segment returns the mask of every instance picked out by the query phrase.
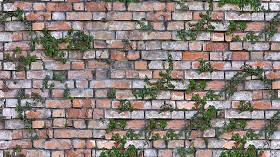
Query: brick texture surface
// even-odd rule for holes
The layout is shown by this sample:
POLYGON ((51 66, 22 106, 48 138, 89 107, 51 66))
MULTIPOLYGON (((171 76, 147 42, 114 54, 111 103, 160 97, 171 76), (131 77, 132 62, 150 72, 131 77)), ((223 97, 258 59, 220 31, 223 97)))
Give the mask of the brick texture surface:
MULTIPOLYGON (((125 148, 132 144, 137 148, 143 149, 142 157, 164 157, 179 156, 178 147, 187 148, 193 144, 195 148, 195 152, 189 156, 202 157, 219 157, 223 149, 238 145, 231 137, 234 132, 243 135, 250 129, 259 132, 273 115, 280 109, 280 101, 276 99, 280 96, 280 33, 276 33, 269 42, 264 39, 257 41, 232 41, 233 35, 239 35, 241 39, 246 38, 246 33, 251 32, 259 33, 273 17, 280 12, 280 0, 262 0, 260 4, 270 11, 251 12, 250 7, 244 8, 242 15, 238 6, 229 4, 219 7, 217 0, 213 1, 212 19, 224 20, 224 23, 214 23, 216 29, 209 31, 202 30, 195 40, 182 41, 178 36, 178 31, 182 29, 190 29, 189 22, 194 23, 202 18, 198 14, 209 9, 209 2, 203 0, 183 2, 188 6, 188 10, 181 10, 178 2, 166 1, 114 2, 75 0, 10 1, 6 0, 0 0, 0 13, 14 12, 18 8, 22 9, 27 20, 32 22, 31 31, 36 33, 32 36, 40 36, 44 28, 48 29, 53 37, 58 39, 66 36, 68 30, 81 31, 92 36, 91 49, 84 52, 77 50, 68 50, 64 43, 59 43, 59 47, 65 52, 67 60, 65 64, 45 54, 42 44, 35 44, 35 51, 30 51, 30 32, 18 18, 8 18, 0 20, 0 153, 0 157, 9 152, 20 155, 14 152, 17 144, 22 147, 21 153, 29 157, 90 157, 100 156, 103 148, 110 149, 119 145, 112 137, 116 132, 123 136, 132 129, 138 134, 153 119, 158 122, 162 120, 166 122, 166 126, 162 129, 157 122, 157 128, 152 131, 162 137, 173 130, 177 133, 183 130, 185 135, 172 139, 146 139, 142 136, 137 139, 128 139, 125 148), (272 89, 277 98, 270 101, 268 88, 257 76, 247 77, 239 84, 235 93, 227 100, 224 95, 220 100, 207 100, 206 108, 211 105, 216 107, 218 116, 214 118, 209 122, 212 126, 203 131, 195 129, 189 130, 184 127, 194 122, 192 118, 196 112, 197 103, 192 98, 193 93, 204 97, 207 91, 212 90, 217 93, 223 89, 226 84, 238 71, 245 64, 264 69, 262 75, 271 80, 272 89), (175 88, 160 91, 155 98, 146 97, 142 99, 133 95, 133 90, 144 88, 147 78, 154 82, 162 77, 161 73, 168 69, 168 59, 171 54, 173 62, 173 69, 170 75, 174 78, 181 79, 181 83, 174 81, 175 88), (32 54, 37 56, 36 61, 26 66, 26 70, 20 71, 16 70, 17 65, 16 61, 7 60, 6 56, 27 56, 32 54), (246 120, 247 126, 243 128, 236 128, 223 134, 218 139, 216 135, 219 128, 232 119, 239 120, 246 120), (204 90, 198 88, 190 93, 186 91, 192 80, 198 82, 202 80, 207 80, 204 90), (246 22, 247 28, 243 31, 237 30, 227 33, 230 22, 246 22), (199 65, 199 59, 203 59, 213 67, 214 71, 198 73, 199 65), (135 110, 131 111, 118 112, 121 100, 129 101, 135 110), (255 111, 237 112, 240 102, 250 102, 255 111), (120 128, 119 122, 114 130, 108 131, 108 124, 112 118, 116 122, 126 120, 126 127, 120 128), (167 103, 179 110, 161 112, 163 103, 167 103), (139 25, 139 21, 152 28, 151 30, 145 29, 139 25), (20 90, 29 95, 20 99, 19 94, 20 90), (22 49, 21 55, 14 52, 17 47, 22 49), (38 93, 43 101, 36 99, 36 95, 31 93, 38 93), (37 137, 31 140, 30 134, 37 137), (51 77, 45 84, 47 76, 51 77), (32 108, 27 107, 31 102, 32 108), (44 85, 50 88, 43 89, 44 85)), ((280 123, 276 123, 276 129, 268 140, 263 136, 258 139, 248 140, 244 152, 250 143, 264 150, 262 157, 280 157, 280 123)), ((275 32, 280 31, 279 24, 275 32)))

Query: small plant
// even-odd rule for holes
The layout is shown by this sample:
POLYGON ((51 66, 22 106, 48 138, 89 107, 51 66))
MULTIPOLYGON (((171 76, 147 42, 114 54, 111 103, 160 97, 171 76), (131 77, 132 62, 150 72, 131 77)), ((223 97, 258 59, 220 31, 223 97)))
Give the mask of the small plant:
POLYGON ((151 140, 157 140, 161 138, 159 134, 160 133, 155 133, 157 134, 153 134, 151 138, 151 140))
MULTIPOLYGON (((272 92, 273 92, 271 84, 271 81, 267 79, 267 78, 264 74, 263 76, 264 71, 262 68, 258 67, 254 69, 251 65, 245 64, 247 65, 245 65, 241 67, 241 71, 238 71, 229 81, 220 92, 220 94, 225 94, 226 97, 230 97, 238 90, 238 86, 248 77, 255 76, 263 82, 268 89, 270 94, 273 94, 272 92)), ((271 95, 271 99, 272 99, 276 96, 272 95, 271 95)))
POLYGON ((44 54, 47 56, 56 58, 60 61, 64 63, 66 63, 67 59, 65 57, 65 52, 61 52, 59 45, 60 43, 64 43, 67 42, 67 39, 63 38, 61 39, 57 39, 51 35, 51 34, 45 27, 43 30, 43 36, 39 38, 38 37, 34 38, 31 42, 31 46, 30 46, 32 51, 36 50, 35 49, 35 44, 42 44, 44 49, 44 54))
POLYGON ((174 140, 174 139, 178 140, 182 135, 181 133, 177 133, 179 134, 175 133, 175 131, 171 129, 170 129, 166 131, 166 135, 163 136, 163 139, 166 140, 174 140))
POLYGON ((210 63, 211 62, 207 62, 203 59, 199 59, 198 62, 199 60, 198 73, 199 74, 200 74, 204 72, 208 72, 212 73, 214 70, 210 63))
POLYGON ((255 33, 251 31, 247 33, 245 38, 243 38, 243 41, 252 41, 250 42, 259 41, 260 40, 260 36, 256 35, 255 34, 255 33))
POLYGON ((245 111, 248 111, 253 112, 254 108, 249 101, 245 102, 244 101, 240 101, 240 104, 237 109, 239 114, 245 111))
POLYGON ((261 4, 259 0, 221 0, 220 2, 219 0, 218 7, 221 7, 227 4, 231 4, 236 5, 241 9, 239 10, 243 10, 246 6, 250 6, 250 8, 252 8, 254 12, 262 11, 266 11, 262 5, 261 7, 261 4))
POLYGON ((31 98, 36 102, 38 102, 36 103, 40 102, 44 103, 45 101, 45 100, 42 96, 37 93, 32 92, 31 94, 31 98))
POLYGON ((232 42, 236 42, 241 41, 241 39, 239 35, 234 35, 236 36, 232 36, 232 42))
POLYGON ((10 152, 5 152, 4 157, 12 157, 16 156, 23 157, 27 157, 23 154, 17 154, 22 152, 22 147, 20 145, 16 144, 15 149, 14 147, 11 155, 10 152))
POLYGON ((167 121, 165 120, 156 120, 152 118, 150 119, 149 120, 148 126, 146 123, 145 130, 149 129, 150 130, 154 130, 158 128, 164 129, 167 125, 167 121))
POLYGON ((114 139, 115 141, 114 145, 111 150, 110 148, 109 150, 103 149, 103 150, 100 155, 100 157, 140 157, 142 153, 142 151, 141 150, 136 148, 134 145, 130 145, 126 148, 125 149, 125 145, 127 142, 127 138, 129 137, 125 136, 122 137, 117 133, 112 136, 113 141, 114 139))
POLYGON ((138 134, 137 133, 136 134, 134 130, 130 129, 126 131, 126 135, 127 139, 134 140, 138 140, 140 138, 138 134))
POLYGON ((44 91, 44 89, 48 89, 52 90, 54 88, 55 84, 53 83, 52 82, 49 86, 48 83, 51 79, 49 75, 48 75, 44 78, 42 86, 41 91, 44 91))
POLYGON ((218 137, 223 133, 230 132, 236 129, 240 128, 244 129, 246 127, 247 123, 245 120, 238 120, 238 121, 234 119, 230 119, 228 123, 224 122, 224 124, 221 130, 223 131, 217 131, 217 132, 216 136, 218 137))
MULTIPOLYGON (((6 56, 5 60, 14 62, 16 66, 16 70, 19 71, 25 71, 29 68, 27 68, 31 63, 36 61, 37 60, 37 56, 33 55, 31 56, 27 55, 29 56, 21 56, 17 57, 13 56, 12 58, 9 54, 6 54, 6 56)), ((20 54, 22 53, 22 49, 20 47, 16 47, 14 50, 14 51, 16 54, 20 54)))
POLYGON ((134 107, 131 105, 130 101, 122 100, 120 100, 120 105, 118 107, 118 113, 121 113, 127 111, 131 112, 134 111, 134 107))
POLYGON ((72 99, 70 91, 70 90, 66 85, 66 89, 64 89, 63 98, 64 99, 72 99))
POLYGON ((186 4, 185 6, 185 2, 189 1, 187 0, 179 0, 178 2, 177 0, 177 4, 181 7, 180 8, 179 10, 184 11, 188 11, 189 9, 189 8, 186 4))
POLYGON ((191 142, 188 148, 182 147, 177 148, 177 154, 181 157, 185 157, 192 154, 195 154, 196 150, 194 146, 194 142, 191 142))
POLYGON ((69 126, 67 122, 65 124, 64 122, 64 127, 67 128, 69 126))
POLYGON ((189 25, 190 29, 188 30, 182 29, 178 31, 177 32, 178 37, 182 40, 185 41, 191 40, 195 40, 201 32, 207 31, 211 31, 215 29, 215 27, 210 23, 213 22, 217 22, 211 18, 211 11, 206 11, 206 14, 200 13, 199 15, 201 19, 194 24, 189 23, 189 25))
POLYGON ((146 25, 145 22, 139 21, 135 22, 139 25, 141 30, 146 31, 147 31, 148 35, 149 34, 152 32, 153 28, 152 24, 149 22, 148 21, 146 25))
POLYGON ((196 81, 192 79, 189 80, 189 85, 187 89, 186 88, 186 93, 191 93, 191 91, 198 89, 204 90, 205 89, 207 84, 207 80, 198 80, 196 81))
POLYGON ((241 138, 239 134, 234 134, 232 137, 233 140, 235 140, 235 146, 233 146, 231 150, 223 149, 226 151, 223 151, 220 155, 220 157, 261 157, 263 153, 263 152, 258 149, 253 145, 251 144, 247 147, 245 147, 245 145, 247 141, 248 137, 246 135, 242 137, 241 138))
POLYGON ((151 82, 146 75, 144 82, 147 84, 141 89, 134 89, 132 92, 136 99, 139 97, 143 99, 146 97, 148 97, 152 99, 155 99, 160 90, 174 89, 175 87, 172 83, 171 81, 175 80, 177 80, 172 78, 171 73, 173 69, 173 64, 172 57, 173 56, 169 55, 168 60, 169 65, 168 68, 165 73, 161 72, 158 74, 162 77, 155 82, 151 82))
POLYGON ((22 11, 20 8, 17 8, 16 11, 2 12, 0 14, 0 23, 2 23, 8 18, 16 17, 20 21, 26 26, 29 31, 31 31, 32 25, 33 24, 29 21, 27 19, 24 15, 23 9, 22 11))
POLYGON ((247 27, 247 26, 246 22, 242 21, 238 22, 234 21, 229 21, 230 23, 228 29, 226 33, 228 35, 233 33, 233 31, 241 30, 244 31, 247 27))
POLYGON ((280 123, 280 111, 279 111, 272 116, 261 130, 260 133, 260 135, 264 135, 266 139, 268 139, 273 135, 276 130, 277 132, 277 127, 280 123))
POLYGON ((270 22, 269 20, 269 24, 265 26, 265 28, 260 32, 259 37, 260 38, 265 38, 266 41, 269 41, 275 34, 276 33, 278 32, 278 28, 280 25, 280 13, 277 13, 273 18, 270 22))
POLYGON ((109 119, 109 122, 107 126, 106 132, 108 133, 115 129, 119 128, 124 129, 126 125, 126 120, 121 120, 109 119))
POLYGON ((22 151, 22 147, 21 146, 17 144, 15 148, 14 147, 15 152, 21 152, 22 151))
POLYGON ((68 37, 69 45, 67 47, 68 50, 81 50, 79 51, 83 52, 87 51, 91 49, 91 46, 93 41, 93 37, 85 34, 84 32, 80 31, 75 32, 71 29, 70 31, 69 29, 67 33, 68 37))
POLYGON ((117 98, 116 97, 116 89, 112 88, 113 89, 108 89, 107 92, 107 97, 113 99, 117 98))
POLYGON ((171 104, 166 103, 166 101, 164 101, 164 104, 160 106, 160 110, 159 113, 165 112, 168 111, 173 112, 175 110, 171 104))
POLYGON ((192 123, 189 125, 190 129, 196 129, 204 131, 205 130, 211 127, 211 123, 210 122, 212 119, 217 117, 217 110, 214 106, 210 105, 206 110, 205 108, 206 102, 207 100, 211 100, 213 101, 216 96, 214 98, 213 96, 209 97, 209 94, 207 97, 207 95, 201 98, 198 94, 194 94, 191 99, 192 101, 196 101, 195 106, 193 109, 198 110, 192 118, 192 123))
POLYGON ((53 75, 53 80, 58 81, 62 83, 66 82, 67 78, 67 71, 55 71, 53 75))

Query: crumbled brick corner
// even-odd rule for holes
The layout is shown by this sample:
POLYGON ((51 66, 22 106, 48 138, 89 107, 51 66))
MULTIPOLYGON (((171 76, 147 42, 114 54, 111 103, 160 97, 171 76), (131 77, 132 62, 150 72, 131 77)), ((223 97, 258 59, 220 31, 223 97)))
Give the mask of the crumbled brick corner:
MULTIPOLYGON (((233 35, 244 38, 249 31, 260 33, 268 22, 280 11, 280 0, 263 0, 260 4, 271 11, 250 12, 250 8, 244 8, 244 14, 240 15, 240 9, 234 5, 226 5, 218 8, 218 2, 214 1, 211 17, 216 20, 223 20, 225 23, 215 23, 215 29, 211 31, 200 32, 195 40, 182 41, 178 36, 178 30, 189 28, 188 22, 196 22, 202 18, 198 15, 209 8, 209 3, 202 1, 192 1, 187 3, 188 10, 179 10, 180 6, 175 2, 148 1, 136 3, 108 2, 95 2, 79 0, 26 1, 11 1, 0 0, 0 12, 12 12, 19 8, 23 10, 27 21, 32 21, 32 30, 38 36, 42 35, 42 29, 47 28, 53 37, 60 38, 67 36, 67 31, 71 29, 84 32, 94 38, 91 44, 92 48, 84 52, 67 49, 67 44, 60 42, 59 47, 65 52, 67 60, 65 64, 45 54, 42 44, 36 44, 36 50, 31 52, 29 43, 30 39, 29 32, 18 18, 9 18, 0 25, 0 157, 4 156, 8 151, 12 154, 16 152, 16 144, 23 148, 18 154, 22 153, 29 157, 64 156, 70 157, 81 156, 99 156, 105 147, 109 149, 120 144, 111 138, 116 133, 123 135, 131 129, 139 133, 151 119, 167 122, 163 130, 159 127, 152 131, 163 137, 169 130, 173 130, 177 133, 192 122, 196 104, 192 98, 192 94, 185 92, 191 80, 207 80, 205 90, 193 91, 193 94, 205 95, 207 91, 212 90, 216 92, 220 91, 225 85, 243 65, 248 64, 254 68, 259 67, 264 70, 264 74, 272 83, 272 90, 279 98, 280 80, 280 26, 270 41, 261 40, 252 42, 248 41, 232 41, 233 35), (136 98, 132 90, 144 88, 146 77, 154 81, 161 78, 161 71, 168 69, 168 62, 171 54, 174 66, 170 75, 174 78, 184 80, 175 84, 175 89, 160 91, 154 99, 147 99, 136 98), (14 56, 20 56, 37 55, 36 61, 29 64, 26 70, 17 71, 17 62, 7 60, 6 56, 14 56), (226 34, 230 21, 247 22, 247 28, 243 31, 235 31, 231 34, 226 34), (212 65, 214 72, 205 72, 198 75, 199 64, 198 59, 202 59, 212 65), (127 111, 119 113, 118 108, 121 100, 128 100, 134 108, 133 112, 127 111), (160 113, 161 107, 166 102, 180 110, 168 111, 160 113), (35 105, 30 109, 26 107, 27 102, 37 99, 31 93, 38 93, 44 101, 39 98, 35 105), (110 119, 115 119, 117 123, 117 129, 107 130, 110 119), (42 89, 47 76, 60 78, 48 80, 47 88, 42 89), (18 93, 21 89, 29 96, 19 98, 18 93), (22 54, 14 54, 16 47, 21 47, 22 54), (126 120, 126 125, 123 129, 119 127, 122 120, 126 120), (137 21, 144 21, 146 28, 140 27, 137 21), (36 139, 30 139, 30 130, 32 135, 37 135, 36 139), (19 116, 20 109, 25 110, 21 112, 24 117, 19 116), (31 123, 25 122, 21 119, 31 120, 31 123), (24 108, 18 107, 19 102, 24 108), (151 24, 152 30, 148 29, 151 24)), ((192 130, 188 138, 187 131, 177 139, 167 139, 147 140, 142 137, 133 140, 127 139, 126 148, 131 144, 140 149, 144 150, 141 156, 150 157, 165 157, 178 156, 178 147, 188 148, 193 145, 195 149, 194 156, 199 157, 219 157, 224 148, 230 148, 236 144, 229 133, 223 134, 221 138, 216 138, 217 128, 221 128, 223 124, 231 119, 246 120, 248 125, 244 128, 240 128, 233 130, 243 135, 250 129, 260 131, 266 123, 280 108, 280 100, 270 100, 270 94, 264 83, 252 75, 239 85, 238 89, 230 99, 223 98, 215 101, 207 101, 207 105, 215 106, 220 117, 211 119, 212 127, 203 131, 197 130, 192 130), (237 108, 241 101, 250 102, 255 111, 238 113, 237 108)), ((252 144, 258 148, 264 148, 262 157, 280 157, 280 150, 279 129, 276 130, 267 142, 263 136, 256 140, 249 140, 246 146, 252 144), (268 145, 262 146, 265 141, 268 145)))

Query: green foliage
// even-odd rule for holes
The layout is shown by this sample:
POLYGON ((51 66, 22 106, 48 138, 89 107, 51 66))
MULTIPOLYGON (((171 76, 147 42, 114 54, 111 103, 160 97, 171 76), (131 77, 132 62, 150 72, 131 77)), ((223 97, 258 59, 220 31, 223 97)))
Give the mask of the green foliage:
MULTIPOLYGON (((18 102, 16 106, 16 109, 15 109, 20 120, 22 120, 25 126, 28 130, 29 135, 31 140, 39 138, 37 137, 39 136, 33 134, 36 133, 32 128, 32 119, 30 119, 26 116, 25 112, 32 109, 32 103, 31 105, 28 101, 24 107, 21 103, 22 98, 23 99, 27 99, 28 97, 28 95, 25 95, 25 91, 24 89, 20 89, 19 91, 18 89, 17 98, 17 102, 18 102)), ((31 98, 35 98, 33 97, 35 96, 31 97, 31 98)))
POLYGON ((228 29, 226 33, 228 35, 233 33, 233 31, 241 30, 244 31, 247 27, 247 23, 243 21, 238 21, 240 22, 234 21, 229 21, 230 23, 228 29))
POLYGON ((107 126, 106 132, 108 133, 115 129, 119 128, 124 129, 126 125, 126 120, 121 120, 109 119, 109 122, 107 126))
POLYGON ((256 140, 260 138, 260 134, 256 134, 252 129, 249 129, 246 133, 246 137, 251 140, 256 140))
POLYGON ((161 138, 159 134, 160 133, 155 133, 157 134, 153 134, 151 138, 151 140, 157 140, 161 138))
POLYGON ((45 101, 45 100, 42 96, 37 93, 32 92, 31 94, 31 98, 36 102, 38 102, 36 103, 40 102, 44 103, 45 101))
POLYGON ((79 50, 82 52, 84 52, 90 49, 94 37, 86 35, 84 32, 78 31, 74 33, 74 31, 73 30, 69 30, 67 34, 68 34, 68 36, 64 38, 58 39, 52 36, 50 32, 45 28, 43 30, 43 36, 32 39, 30 43, 31 51, 35 51, 35 44, 42 44, 44 49, 44 54, 49 57, 56 58, 63 63, 66 63, 67 59, 65 58, 66 54, 66 53, 61 50, 59 46, 59 44, 66 43, 70 43, 67 47, 68 50, 79 50))
POLYGON ((200 74, 204 72, 208 72, 212 73, 214 70, 210 63, 211 62, 207 62, 203 59, 199 59, 198 62, 199 60, 198 73, 199 74, 200 74))
POLYGON ((224 122, 224 124, 220 132, 219 130, 216 135, 217 135, 218 138, 222 133, 224 133, 234 131, 236 129, 240 128, 244 129, 245 128, 247 124, 246 120, 241 120, 229 119, 229 122, 228 123, 224 122))
POLYGON ((276 111, 278 112, 274 114, 267 122, 260 132, 260 135, 264 135, 266 139, 268 139, 273 135, 275 131, 277 131, 278 126, 280 123, 280 111, 276 111))
POLYGON ((234 35, 236 36, 232 36, 232 42, 236 42, 241 41, 241 39, 239 35, 234 35))
POLYGON ((254 109, 254 108, 249 101, 245 102, 244 101, 240 101, 240 104, 237 109, 239 114, 245 111, 250 111, 251 113, 254 109))
POLYGON ((174 139, 178 140, 182 135, 181 133, 176 133, 174 130, 170 129, 168 130, 167 130, 165 135, 163 137, 164 140, 174 140, 174 139))
POLYGON ((187 0, 178 0, 177 3, 180 7, 180 9, 178 10, 184 11, 188 11, 189 9, 189 8, 186 4, 185 6, 185 2, 189 1, 187 0))
MULTIPOLYGON (((269 91, 271 95, 272 91, 271 81, 267 79, 267 78, 264 74, 263 76, 264 71, 262 68, 258 67, 254 69, 251 65, 245 64, 247 65, 242 66, 240 71, 239 71, 229 80, 228 84, 225 85, 223 89, 224 90, 221 90, 220 94, 224 93, 226 97, 230 97, 238 90, 238 86, 248 77, 250 77, 254 76, 261 80, 269 90, 269 91)), ((272 100, 273 96, 273 94, 271 97, 272 100)))
POLYGON ((170 104, 168 102, 167 104, 165 100, 164 103, 164 104, 160 106, 160 110, 159 113, 160 113, 168 111, 173 112, 174 110, 178 110, 175 108, 172 108, 174 107, 170 104))
POLYGON ((126 2, 124 3, 129 2, 139 2, 139 0, 105 0, 103 1, 110 2, 126 2))
POLYGON ((199 15, 201 19, 199 20, 194 24, 189 23, 189 30, 182 29, 178 31, 177 32, 178 37, 182 40, 185 41, 192 40, 196 40, 196 39, 200 33, 207 31, 211 31, 215 29, 215 27, 210 23, 212 22, 216 22, 211 17, 211 13, 210 11, 206 11, 206 14, 200 13, 199 15))
POLYGON ((167 124, 166 120, 156 120, 152 118, 150 119, 149 120, 149 126, 146 126, 146 128, 150 128, 152 130, 157 129, 159 127, 163 129, 167 126, 167 124))
POLYGON ((13 156, 26 157, 24 154, 17 154, 22 152, 22 147, 20 145, 16 144, 15 148, 13 148, 13 150, 11 154, 9 153, 11 152, 5 152, 4 157, 12 157, 13 156))
POLYGON ((245 39, 244 37, 243 41, 252 41, 250 42, 259 41, 260 40, 260 36, 256 35, 255 34, 255 33, 251 31, 247 33, 245 39))
POLYGON ((280 13, 277 13, 273 18, 270 22, 269 20, 269 24, 265 26, 265 28, 260 32, 259 37, 260 38, 265 38, 266 41, 269 41, 275 34, 276 33, 278 32, 278 29, 280 25, 280 13))
POLYGON ((64 88, 63 99, 72 99, 71 95, 70 90, 67 86, 65 90, 64 88))
POLYGON ((231 4, 236 5, 242 10, 247 6, 250 6, 251 10, 252 8, 254 12, 259 11, 267 11, 263 8, 265 7, 262 7, 260 1, 258 0, 220 0, 218 4, 218 7, 221 7, 227 4, 231 4))
POLYGON ((207 91, 205 96, 201 97, 200 98, 199 94, 193 94, 191 99, 192 101, 196 101, 196 106, 202 105, 202 106, 206 105, 206 101, 214 101, 219 100, 219 95, 215 94, 212 90, 208 90, 210 91, 207 91))
POLYGON ((74 31, 72 30, 68 30, 68 36, 67 40, 69 41, 69 45, 67 47, 68 50, 81 50, 79 51, 83 52, 87 51, 91 49, 91 46, 93 41, 93 37, 85 34, 84 32, 80 31, 78 31, 74 33, 74 31))
POLYGON ((65 57, 65 52, 61 52, 59 45, 59 44, 67 42, 67 39, 61 38, 63 39, 57 39, 51 35, 51 34, 45 27, 43 30, 43 36, 39 38, 38 37, 34 38, 31 42, 31 46, 30 46, 32 51, 36 50, 35 49, 35 44, 42 44, 42 45, 44 49, 44 54, 49 57, 58 58, 58 60, 64 63, 66 63, 67 59, 63 57, 65 57))
POLYGON ((15 152, 21 152, 22 151, 22 147, 19 145, 17 143, 15 149, 14 147, 15 152))
MULTIPOLYGON (((189 30, 182 29, 177 31, 177 34, 180 39, 184 41, 192 40, 196 40, 199 34, 205 31, 211 31, 215 29, 215 27, 210 23, 212 22, 216 22, 217 24, 217 21, 216 21, 211 18, 211 14, 213 10, 213 0, 209 0, 209 10, 207 10, 205 14, 201 13, 199 14, 200 18, 197 22, 193 24, 191 23, 187 24, 189 25, 189 30)), ((187 10, 190 9, 186 6, 185 6, 183 2, 185 2, 188 0, 181 0, 177 2, 181 8, 181 10, 187 10)))
POLYGON ((140 138, 139 135, 140 134, 135 133, 135 131, 131 129, 130 129, 126 131, 126 135, 127 139, 134 140, 138 140, 140 138))
POLYGON ((16 70, 19 71, 24 71, 22 70, 26 71, 27 69, 26 67, 30 65, 31 63, 36 61, 37 60, 37 56, 33 55, 34 56, 26 56, 28 57, 20 56, 16 61, 17 66, 16 64, 16 70))
POLYGON ((20 8, 17 8, 16 11, 6 12, 0 12, 0 24, 4 22, 5 22, 6 19, 9 18, 15 17, 25 25, 29 31, 31 31, 32 25, 32 23, 26 19, 26 17, 24 15, 23 9, 22 11, 20 8))
POLYGON ((142 151, 141 150, 136 148, 134 145, 130 145, 126 148, 125 149, 125 145, 127 142, 127 138, 129 137, 125 136, 122 137, 117 133, 112 136, 112 139, 116 141, 115 144, 115 146, 111 147, 113 148, 109 150, 103 149, 103 150, 100 155, 100 157, 140 157, 142 153, 142 151))
POLYGON ((253 145, 250 144, 248 147, 245 147, 245 145, 247 141, 248 137, 246 135, 242 137, 241 138, 239 134, 234 134, 232 137, 232 139, 236 141, 235 143, 235 147, 234 145, 231 150, 223 149, 226 151, 223 151, 220 155, 220 157, 262 157, 260 156, 264 153, 258 149, 253 145))
POLYGON ((55 86, 54 83, 53 83, 49 85, 48 84, 48 83, 51 79, 49 75, 47 75, 43 80, 43 84, 41 90, 42 91, 44 91, 44 89, 48 89, 52 90, 54 87, 55 86))
POLYGON ((211 127, 211 123, 210 123, 212 119, 217 117, 217 110, 214 106, 210 105, 207 109, 205 109, 206 101, 209 100, 216 100, 216 96, 213 96, 213 94, 211 91, 212 94, 209 94, 201 98, 198 94, 193 95, 191 99, 192 101, 196 101, 194 109, 198 110, 197 111, 191 120, 190 129, 196 129, 204 131, 205 130, 211 127))
POLYGON ((55 71, 53 74, 53 80, 58 81, 62 83, 66 82, 67 78, 67 71, 55 71))
POLYGON ((141 21, 138 21, 135 23, 139 25, 141 30, 145 31, 149 34, 152 32, 153 28, 152 24, 149 22, 148 21, 146 25, 146 23, 141 21))
POLYGON ((155 99, 160 90, 164 90, 173 89, 176 87, 172 84, 171 80, 176 80, 172 78, 171 73, 173 69, 173 64, 172 57, 173 56, 169 55, 168 60, 169 65, 168 68, 164 74, 164 72, 160 72, 159 75, 162 77, 155 82, 151 82, 148 78, 147 75, 144 81, 147 84, 141 89, 134 89, 132 92, 136 99, 139 97, 143 99, 147 97, 152 98, 150 99, 155 99))
MULTIPOLYGON (((37 56, 34 55, 30 56, 31 55, 26 56, 12 57, 8 54, 6 54, 6 56, 5 60, 14 62, 16 66, 16 70, 19 71, 26 71, 28 66, 33 62, 35 62, 37 60, 37 56)), ((14 50, 15 53, 18 54, 22 54, 22 49, 20 47, 16 47, 14 50)))
POLYGON ((113 99, 117 98, 116 97, 116 89, 112 88, 113 89, 108 89, 107 92, 107 97, 113 99))
POLYGON ((196 80, 190 79, 189 81, 189 85, 187 89, 186 90, 187 93, 189 93, 194 90, 199 89, 203 90, 205 89, 207 84, 207 80, 196 80))
POLYGON ((118 113, 121 113, 127 111, 131 112, 134 111, 134 107, 131 105, 130 101, 122 100, 120 100, 120 105, 118 107, 118 113))
POLYGON ((179 156, 180 157, 187 157, 188 155, 195 154, 196 150, 194 146, 194 142, 191 142, 188 148, 182 147, 177 148, 177 153, 179 156))
POLYGON ((138 149, 133 145, 129 145, 128 148, 124 149, 120 149, 113 147, 113 148, 109 150, 105 150, 105 149, 101 152, 100 157, 141 157, 142 151, 138 149))

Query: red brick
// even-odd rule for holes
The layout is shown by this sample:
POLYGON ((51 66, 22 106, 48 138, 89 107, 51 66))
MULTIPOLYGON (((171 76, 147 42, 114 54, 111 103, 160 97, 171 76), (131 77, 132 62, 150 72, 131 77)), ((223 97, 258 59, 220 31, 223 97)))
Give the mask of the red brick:
POLYGON ((209 60, 209 54, 206 52, 183 52, 183 60, 195 60, 200 59, 209 60))
POLYGON ((45 142, 45 149, 56 149, 60 150, 69 149, 71 148, 71 141, 69 140, 62 140, 52 139, 50 140, 45 142))
POLYGON ((47 3, 47 10, 50 11, 70 11, 72 10, 72 6, 71 3, 47 3))
POLYGON ((228 49, 228 43, 207 43, 203 46, 203 50, 206 51, 227 51, 228 49))

